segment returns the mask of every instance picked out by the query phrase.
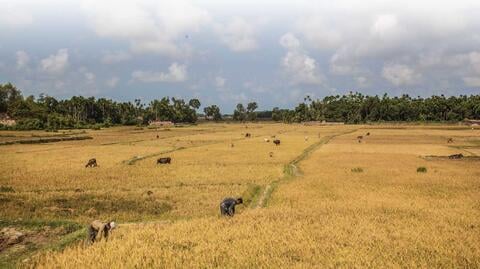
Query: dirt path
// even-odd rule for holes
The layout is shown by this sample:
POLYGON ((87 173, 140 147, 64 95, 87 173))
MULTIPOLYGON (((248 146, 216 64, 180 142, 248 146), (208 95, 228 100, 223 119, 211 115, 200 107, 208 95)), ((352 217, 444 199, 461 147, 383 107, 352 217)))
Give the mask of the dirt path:
POLYGON ((301 154, 294 159, 286 165, 285 164, 283 175, 282 177, 266 185, 263 192, 261 192, 260 196, 257 200, 258 202, 251 207, 253 208, 259 208, 266 207, 270 199, 272 194, 280 183, 284 182, 291 179, 302 175, 302 172, 298 169, 297 164, 304 160, 308 158, 311 153, 330 141, 335 137, 351 133, 356 131, 359 129, 355 129, 340 133, 329 136, 324 137, 317 142, 304 149, 301 154))

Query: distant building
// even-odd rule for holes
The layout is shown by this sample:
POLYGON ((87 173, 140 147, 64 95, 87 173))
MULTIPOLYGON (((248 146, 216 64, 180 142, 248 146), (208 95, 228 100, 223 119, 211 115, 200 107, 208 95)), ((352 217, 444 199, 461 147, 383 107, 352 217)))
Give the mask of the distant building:
POLYGON ((12 126, 16 124, 16 121, 8 116, 6 113, 0 113, 0 125, 12 126))
POLYGON ((162 121, 154 120, 149 122, 149 126, 162 127, 170 127, 174 126, 174 123, 170 121, 162 121))
POLYGON ((315 125, 343 125, 346 123, 342 122, 328 122, 324 120, 322 121, 311 121, 303 122, 303 124, 308 126, 315 125))
POLYGON ((468 125, 475 126, 479 126, 480 124, 480 120, 467 119, 466 118, 463 122, 468 125))

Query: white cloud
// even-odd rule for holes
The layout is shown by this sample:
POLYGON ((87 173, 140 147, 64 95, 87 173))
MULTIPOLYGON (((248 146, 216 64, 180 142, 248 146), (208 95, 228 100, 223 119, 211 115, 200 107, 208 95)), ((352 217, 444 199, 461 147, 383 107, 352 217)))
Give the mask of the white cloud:
POLYGON ((256 34, 254 26, 241 17, 235 17, 226 24, 217 26, 217 33, 219 34, 221 41, 229 47, 233 51, 237 52, 241 52, 250 51, 256 49, 258 46, 256 39, 256 34))
POLYGON ((106 81, 105 84, 110 88, 114 88, 118 85, 119 79, 119 78, 115 76, 111 78, 106 81))
POLYGON ((15 4, 2 3, 2 9, 0 12, 0 26, 4 25, 8 27, 24 27, 33 23, 33 16, 26 10, 22 7, 13 5, 15 4))
POLYGON ((49 73, 61 73, 65 71, 65 70, 68 66, 69 61, 69 57, 68 50, 66 49, 59 49, 56 54, 53 54, 46 58, 41 60, 40 67, 41 65, 42 71, 43 70, 49 73))
POLYGON ((220 76, 217 76, 215 79, 215 84, 217 88, 223 88, 225 86, 226 80, 226 79, 220 76))
POLYGON ((174 1, 137 1, 133 2, 109 0, 111 1, 86 1, 83 6, 83 10, 86 12, 92 26, 97 34, 102 37, 116 38, 128 40, 133 51, 139 53, 156 53, 173 57, 184 57, 186 52, 190 50, 189 45, 182 42, 185 34, 198 32, 202 27, 210 22, 210 15, 206 10, 199 8, 184 0, 174 1), (112 13, 112 6, 116 7, 112 13))
POLYGON ((16 65, 17 69, 23 69, 27 67, 28 67, 29 62, 30 58, 28 54, 24 51, 21 50, 16 52, 16 65))
POLYGON ((287 53, 282 59, 281 63, 286 72, 289 74, 292 79, 294 84, 321 84, 322 82, 321 75, 317 67, 316 60, 308 56, 306 52, 301 48, 300 42, 292 33, 287 33, 280 38, 280 43, 283 47, 287 49, 287 53))
POLYGON ((480 77, 464 77, 463 79, 464 83, 468 86, 475 87, 480 87, 480 77))
POLYGON ((185 65, 181 65, 175 62, 170 65, 168 72, 169 73, 161 72, 145 71, 139 70, 132 72, 132 79, 137 81, 146 82, 181 82, 187 80, 187 71, 185 65))
POLYGON ((382 72, 382 76, 391 83, 396 86, 409 85, 414 84, 419 79, 420 75, 415 72, 415 70, 405 65, 399 64, 390 64, 384 66, 382 72))
POLYGON ((305 18, 301 18, 297 23, 297 28, 304 36, 307 42, 312 45, 312 47, 319 49, 330 49, 339 47, 343 40, 342 33, 339 29, 326 24, 322 18, 324 16, 310 16, 305 18))
POLYGON ((122 51, 116 51, 112 52, 108 51, 110 52, 106 52, 102 58, 102 63, 107 64, 113 64, 118 63, 123 61, 127 61, 131 59, 132 58, 130 54, 126 52, 122 51))
POLYGON ((280 39, 280 45, 287 49, 292 50, 301 48, 300 47, 300 42, 291 32, 284 34, 280 39))
POLYGON ((384 14, 377 17, 370 30, 371 34, 382 39, 391 37, 391 36, 396 34, 396 33, 399 29, 399 23, 396 15, 392 14, 384 14))
POLYGON ((469 53, 469 60, 472 67, 473 71, 479 75, 480 75, 480 52, 475 52, 477 51, 469 53))
POLYGON ((90 72, 86 72, 85 74, 84 72, 84 76, 86 80, 86 82, 90 84, 95 82, 96 75, 90 72))

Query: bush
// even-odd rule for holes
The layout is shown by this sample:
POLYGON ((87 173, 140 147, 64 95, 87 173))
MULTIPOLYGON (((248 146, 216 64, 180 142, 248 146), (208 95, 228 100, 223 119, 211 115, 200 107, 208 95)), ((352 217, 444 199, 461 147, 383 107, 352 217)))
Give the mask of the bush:
POLYGON ((8 186, 0 186, 0 192, 15 192, 13 188, 8 186))
POLYGON ((353 168, 352 167, 351 172, 357 173, 359 173, 363 172, 363 169, 359 167, 355 167, 357 168, 353 168))
POLYGON ((417 173, 426 173, 427 172, 427 168, 425 167, 418 167, 417 169, 417 173))

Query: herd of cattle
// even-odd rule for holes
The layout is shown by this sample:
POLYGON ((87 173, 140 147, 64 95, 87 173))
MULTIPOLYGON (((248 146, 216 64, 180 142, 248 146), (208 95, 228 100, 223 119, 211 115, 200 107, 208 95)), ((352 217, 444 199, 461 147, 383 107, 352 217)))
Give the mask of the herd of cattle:
MULTIPOLYGON (((170 158, 172 157, 162 157, 158 159, 157 160, 157 164, 171 164, 172 159, 170 158)), ((87 162, 87 163, 85 167, 88 168, 98 167, 97 161, 94 157, 87 162)), ((281 142, 278 138, 277 140, 275 135, 273 135, 269 138, 264 138, 264 142, 270 142, 270 138, 274 140, 271 141, 277 146, 278 146, 282 143, 281 142)), ((453 154, 448 156, 449 159, 460 159, 464 158, 464 155, 460 153, 461 154, 453 154)), ((360 135, 356 137, 358 141, 358 143, 361 143, 364 137, 363 135, 360 135)), ((245 133, 244 137, 247 138, 251 138, 253 134, 249 133, 245 133)), ((446 143, 453 143, 453 138, 448 138, 446 143)), ((273 158, 273 152, 269 152, 269 156, 273 158)), ((366 132, 365 136, 370 136, 370 132, 366 132)), ((304 139, 307 142, 309 138, 306 135, 304 139)), ((234 145, 232 142, 231 144, 230 144, 233 149, 234 145)), ((158 134, 157 136, 157 140, 159 138, 158 134)), ((320 138, 320 133, 319 136, 320 138)))

